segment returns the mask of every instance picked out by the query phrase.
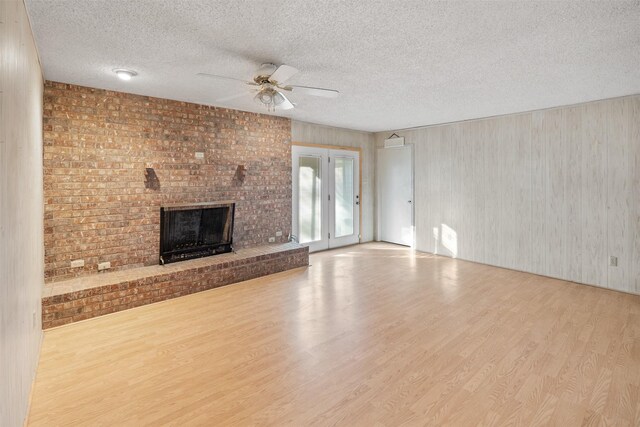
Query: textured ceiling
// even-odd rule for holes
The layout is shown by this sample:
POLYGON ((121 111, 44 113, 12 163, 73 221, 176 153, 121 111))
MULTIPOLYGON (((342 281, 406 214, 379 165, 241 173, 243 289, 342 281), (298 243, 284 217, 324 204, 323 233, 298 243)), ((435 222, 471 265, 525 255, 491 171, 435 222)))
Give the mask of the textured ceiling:
POLYGON ((227 102, 217 101, 246 89, 242 84, 209 80, 195 74, 202 72, 249 79, 261 62, 287 63, 301 70, 289 83, 338 89, 342 95, 336 100, 293 93, 291 99, 298 108, 277 114, 305 121, 361 130, 377 131, 427 125, 563 105, 623 95, 640 93, 640 1, 535 1, 473 2, 272 0, 268 1, 152 0, 26 0, 46 77, 50 80, 259 112, 265 111, 248 96, 227 102), (133 69, 140 74, 130 82, 119 81, 111 70, 119 67, 133 69))

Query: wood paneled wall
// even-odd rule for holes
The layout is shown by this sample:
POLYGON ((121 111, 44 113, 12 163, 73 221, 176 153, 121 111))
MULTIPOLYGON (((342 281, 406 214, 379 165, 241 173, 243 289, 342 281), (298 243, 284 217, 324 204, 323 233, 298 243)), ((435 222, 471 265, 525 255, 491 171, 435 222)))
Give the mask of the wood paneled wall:
POLYGON ((0 5, 0 371, 0 426, 22 426, 27 413, 30 391, 38 358, 41 339, 41 296, 43 281, 43 199, 42 134, 42 104, 43 82, 37 54, 23 0, 1 0, 0 5))
POLYGON ((362 185, 361 204, 362 211, 361 238, 362 242, 373 240, 374 234, 374 159, 375 153, 374 134, 372 133, 339 128, 297 121, 292 121, 292 141, 325 145, 331 145, 360 148, 362 153, 362 185))
MULTIPOLYGON (((415 208, 417 249, 508 268, 640 294, 640 96, 636 95, 572 106, 396 132, 415 145, 415 208), (610 266, 610 256, 618 257, 618 266, 610 266)), ((376 134, 376 145, 380 147, 390 132, 376 134)))

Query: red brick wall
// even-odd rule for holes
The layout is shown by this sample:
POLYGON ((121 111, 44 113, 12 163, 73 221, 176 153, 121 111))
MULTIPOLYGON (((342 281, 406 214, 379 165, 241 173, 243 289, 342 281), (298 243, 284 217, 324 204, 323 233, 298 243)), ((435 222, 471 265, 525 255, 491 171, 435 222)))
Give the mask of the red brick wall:
POLYGON ((236 248, 266 243, 278 231, 283 231, 277 242, 286 241, 291 225, 291 182, 290 119, 52 82, 46 82, 44 96, 45 281, 49 282, 85 274, 97 273, 97 263, 111 261, 112 270, 157 264, 159 248, 159 214, 161 205, 232 200, 236 202, 234 241, 236 248), (160 184, 160 189, 145 188, 145 168, 154 168, 160 184), (85 267, 70 269, 70 260, 85 259, 85 267), (246 166, 246 176, 242 181, 237 174, 238 165, 246 166), (205 159, 194 158, 196 151, 205 153, 205 159))

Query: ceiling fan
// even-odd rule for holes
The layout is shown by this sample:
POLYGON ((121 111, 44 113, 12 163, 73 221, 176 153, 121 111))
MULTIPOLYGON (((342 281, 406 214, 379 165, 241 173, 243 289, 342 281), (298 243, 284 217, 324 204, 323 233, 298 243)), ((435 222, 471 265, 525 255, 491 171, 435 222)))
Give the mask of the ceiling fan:
MULTIPOLYGON (((198 75, 217 79, 240 82, 245 84, 251 87, 249 93, 255 92, 254 100, 262 104, 270 111, 274 111, 276 108, 284 110, 294 109, 294 105, 283 92, 300 93, 329 98, 335 98, 340 94, 337 90, 295 85, 285 85, 286 81, 299 72, 296 68, 286 65, 277 66, 271 63, 264 63, 255 73, 252 81, 247 81, 230 77, 216 75, 204 73, 198 73, 198 75)), ((242 97, 248 94, 246 92, 219 99, 216 102, 222 102, 242 97)))

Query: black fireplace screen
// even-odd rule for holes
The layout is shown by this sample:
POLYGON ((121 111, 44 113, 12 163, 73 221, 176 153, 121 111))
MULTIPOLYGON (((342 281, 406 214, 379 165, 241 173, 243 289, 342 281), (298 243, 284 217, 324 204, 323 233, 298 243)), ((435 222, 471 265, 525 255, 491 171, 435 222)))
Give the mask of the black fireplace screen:
POLYGON ((235 203, 215 203, 161 208, 160 247, 160 264, 164 264, 223 253, 232 251, 233 224, 235 203))

